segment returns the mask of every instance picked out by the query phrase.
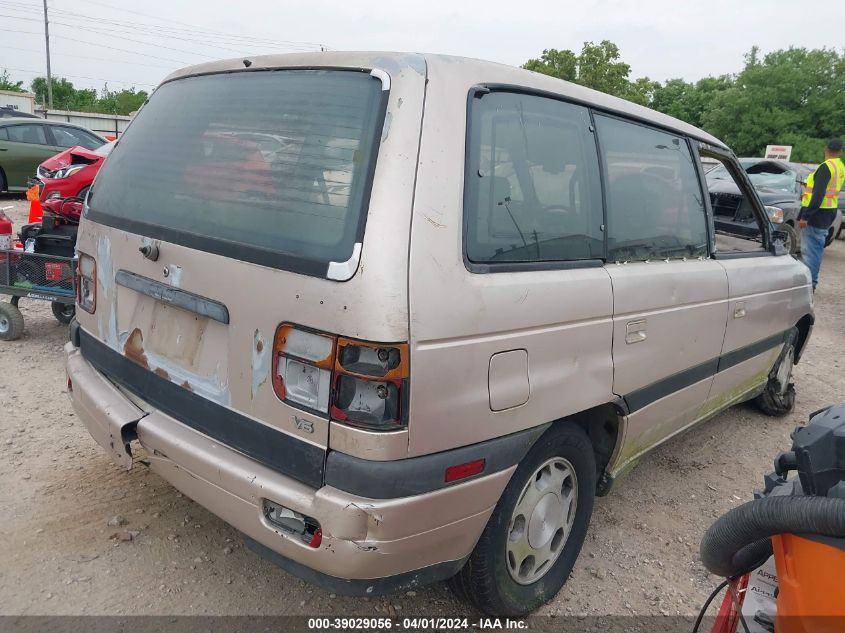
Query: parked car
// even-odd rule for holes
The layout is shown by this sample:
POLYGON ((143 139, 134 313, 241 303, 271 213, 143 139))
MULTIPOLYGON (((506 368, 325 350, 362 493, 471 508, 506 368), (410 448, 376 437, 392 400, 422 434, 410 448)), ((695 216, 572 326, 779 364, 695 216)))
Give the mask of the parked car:
POLYGON ((787 415, 796 402, 791 372, 806 346, 814 319, 809 271, 780 244, 747 175, 726 145, 700 129, 638 105, 545 75, 482 61, 432 55, 330 52, 229 60, 176 71, 158 87, 115 148, 92 186, 77 243, 79 275, 78 315, 66 347, 69 390, 78 418, 113 459, 127 469, 144 464, 242 532, 249 547, 302 578, 340 593, 370 596, 450 578, 487 614, 524 615, 552 598, 569 576, 586 535, 594 501, 658 444, 736 403, 752 400, 769 415, 787 415), (714 210, 702 186, 700 156, 729 165, 758 236, 712 230, 714 210), (219 161, 209 140, 252 133, 283 136, 276 149, 210 141, 227 154, 219 161), (197 176, 208 165, 219 185, 198 187, 197 176))
MULTIPOLYGON (((748 175, 773 224, 786 234, 788 247, 793 254, 800 253, 800 229, 797 219, 801 208, 801 194, 803 185, 814 169, 802 164, 769 159, 749 158, 740 158, 739 163, 748 175)), ((717 230, 728 226, 733 231, 741 231, 752 237, 759 234, 752 218, 738 209, 742 198, 726 167, 720 166, 708 172, 706 177, 714 208, 714 215, 717 230)), ((838 209, 834 222, 830 228, 826 245, 830 245, 842 230, 842 214, 838 209)))
POLYGON ((85 198, 88 191, 103 162, 113 148, 116 141, 110 141, 93 150, 78 146, 73 147, 58 154, 48 159, 39 165, 37 171, 37 177, 28 180, 30 186, 39 186, 39 200, 44 201, 54 198, 59 198, 63 199, 73 197, 85 198))
POLYGON ((26 118, 1 118, 0 123, 0 191, 26 191, 28 180, 36 171, 40 163, 67 148, 79 146, 92 150, 101 146, 107 141, 100 136, 81 127, 67 123, 26 118))
POLYGON ((42 117, 30 113, 17 110, 11 107, 4 106, 0 106, 0 118, 22 118, 41 119, 42 117))

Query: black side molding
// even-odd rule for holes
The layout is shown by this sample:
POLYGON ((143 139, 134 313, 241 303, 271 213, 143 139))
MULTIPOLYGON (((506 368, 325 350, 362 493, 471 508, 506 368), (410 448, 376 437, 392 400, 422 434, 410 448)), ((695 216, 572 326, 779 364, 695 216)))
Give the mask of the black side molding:
POLYGON ((229 324, 229 313, 227 308, 223 303, 183 290, 162 283, 125 270, 120 270, 116 273, 115 280, 117 284, 151 297, 155 299, 212 319, 223 324, 229 324))
POLYGON ((545 424, 526 430, 463 447, 433 454, 393 461, 378 461, 366 460, 335 451, 329 452, 326 466, 325 483, 340 490, 361 496, 376 499, 388 499, 406 497, 430 492, 467 481, 471 478, 449 483, 445 482, 445 472, 448 467, 481 459, 485 459, 485 469, 475 477, 480 477, 501 471, 518 463, 534 443, 552 424, 545 424))
POLYGON ((629 393, 623 397, 630 414, 647 406, 660 399, 715 375, 780 345, 785 341, 789 330, 787 330, 737 349, 672 375, 629 393))

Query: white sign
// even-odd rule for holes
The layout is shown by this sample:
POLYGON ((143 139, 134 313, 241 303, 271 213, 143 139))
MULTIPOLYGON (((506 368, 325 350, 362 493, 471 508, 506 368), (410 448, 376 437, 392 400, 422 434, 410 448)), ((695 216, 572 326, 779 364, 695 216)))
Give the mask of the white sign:
POLYGON ((742 606, 742 613, 748 626, 749 633, 766 633, 770 631, 755 620, 755 616, 761 611, 769 615, 772 619, 776 612, 776 592, 778 585, 774 556, 771 556, 765 564, 750 574, 749 581, 742 606))
POLYGON ((768 159, 789 161, 791 156, 792 146, 778 145, 767 145, 765 153, 765 158, 768 159))

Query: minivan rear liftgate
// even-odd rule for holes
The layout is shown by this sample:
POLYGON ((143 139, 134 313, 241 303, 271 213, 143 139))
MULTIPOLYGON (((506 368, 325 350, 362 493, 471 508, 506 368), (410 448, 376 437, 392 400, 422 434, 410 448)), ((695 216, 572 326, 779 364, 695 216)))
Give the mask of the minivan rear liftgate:
POLYGON ((79 242, 79 325, 76 336, 83 358, 129 396, 141 413, 121 420, 105 436, 119 458, 137 420, 157 411, 279 473, 312 488, 322 487, 331 425, 338 425, 339 450, 352 450, 356 436, 371 437, 374 430, 389 431, 395 458, 407 456, 407 403, 401 383, 408 378, 407 243, 394 237, 408 233, 416 162, 407 152, 409 138, 418 143, 426 67, 402 67, 390 75, 365 63, 347 68, 262 68, 258 57, 250 67, 168 79, 146 104, 103 167, 90 194, 79 242), (364 277, 355 273, 366 263, 396 274, 364 277), (380 176, 378 156, 390 156, 380 176), (379 247, 365 248, 365 232, 379 247), (371 359, 385 371, 369 372, 371 359))

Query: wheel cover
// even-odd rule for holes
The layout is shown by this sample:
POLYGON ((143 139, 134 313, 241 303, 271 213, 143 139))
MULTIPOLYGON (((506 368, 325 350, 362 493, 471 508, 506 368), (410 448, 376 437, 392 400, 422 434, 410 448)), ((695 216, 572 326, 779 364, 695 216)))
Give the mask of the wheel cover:
POLYGON ((10 327, 10 322, 7 316, 3 315, 0 315, 0 334, 5 334, 9 331, 10 327))
POLYGON ((514 581, 522 585, 532 584, 542 578, 551 568, 565 547, 575 518, 577 507, 577 478, 574 467, 567 459, 555 457, 548 460, 535 470, 524 487, 510 519, 506 544, 506 560, 509 573, 514 581))
POLYGON ((60 311, 62 315, 70 317, 74 316, 75 312, 75 306, 72 304, 65 304, 60 311))

